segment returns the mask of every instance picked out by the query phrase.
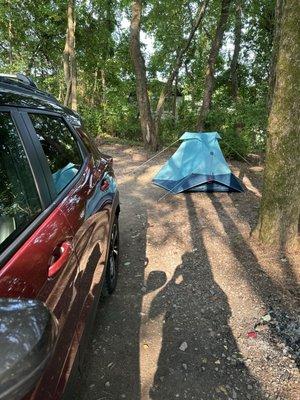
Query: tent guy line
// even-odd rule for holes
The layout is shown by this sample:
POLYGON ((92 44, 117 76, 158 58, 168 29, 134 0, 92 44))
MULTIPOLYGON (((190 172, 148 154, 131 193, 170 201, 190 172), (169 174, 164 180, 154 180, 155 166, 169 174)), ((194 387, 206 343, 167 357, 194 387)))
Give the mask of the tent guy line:
MULTIPOLYGON (((181 140, 181 145, 166 164, 159 172, 153 180, 154 184, 164 188, 169 191, 156 201, 160 202, 171 194, 177 194, 186 191, 222 191, 220 192, 233 191, 240 192, 244 190, 238 179, 231 172, 225 160, 219 145, 218 141, 222 137, 216 132, 186 132, 181 137, 140 165, 128 174, 133 175, 142 168, 146 166, 157 157, 172 147, 181 140), (185 168, 188 162, 189 155, 186 157, 189 152, 185 147, 198 148, 198 154, 193 155, 194 168, 179 180, 176 181, 172 187, 168 184, 161 182, 159 178, 169 166, 168 164, 179 155, 181 162, 181 167, 185 168), (178 188, 187 180, 192 178, 192 180, 185 189, 174 191, 178 188), (192 146, 184 146, 187 141, 193 142, 192 146), (195 174, 199 170, 206 174, 195 174), (199 142, 202 142, 202 148, 199 150, 199 142), (216 170, 223 173, 215 175, 216 170), (193 179, 198 175, 198 182, 193 179), (199 163, 199 156, 202 157, 199 163), (221 162, 221 165, 215 166, 221 162), (203 153, 203 147, 205 151, 203 153), (214 160, 216 156, 216 162, 214 160)), ((180 169, 179 164, 175 167, 180 169)), ((170 176, 170 171, 167 172, 170 176)), ((236 150, 232 148, 233 152, 236 150)))
POLYGON ((134 168, 136 169, 129 174, 129 175, 134 174, 140 169, 144 166, 151 162, 153 160, 160 155, 173 146, 179 141, 182 140, 179 138, 171 144, 170 145, 159 152, 136 168, 134 168))

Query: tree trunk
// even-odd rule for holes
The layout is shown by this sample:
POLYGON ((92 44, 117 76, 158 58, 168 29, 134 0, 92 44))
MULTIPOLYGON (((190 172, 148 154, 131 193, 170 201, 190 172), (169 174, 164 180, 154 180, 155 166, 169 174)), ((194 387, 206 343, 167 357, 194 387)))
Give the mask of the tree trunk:
POLYGON ((101 101, 102 106, 105 108, 106 102, 106 93, 107 89, 106 84, 106 76, 105 71, 102 67, 101 72, 101 84, 102 88, 101 101))
POLYGON ((235 17, 235 24, 234 33, 235 37, 234 46, 234 51, 233 56, 230 67, 231 89, 231 94, 233 101, 237 102, 238 94, 238 64, 239 56, 241 48, 242 28, 242 0, 236 0, 235 17))
POLYGON ((64 71, 65 80, 67 88, 64 104, 70 107, 75 111, 77 111, 77 75, 76 66, 75 43, 75 0, 68 0, 67 15, 67 29, 65 46, 63 55, 64 71))
POLYGON ((270 113, 271 108, 275 85, 276 77, 276 68, 278 57, 280 37, 281 26, 283 7, 283 0, 276 0, 275 19, 275 24, 273 41, 272 56, 270 67, 269 82, 268 108, 270 113))
POLYGON ((174 79, 178 74, 179 70, 183 63, 185 54, 186 54, 197 31, 204 17, 209 0, 204 0, 198 9, 197 14, 196 20, 195 20, 189 36, 181 50, 179 52, 176 59, 174 67, 165 85, 160 94, 156 110, 156 129, 158 133, 161 118, 163 111, 164 106, 166 99, 171 92, 174 79))
POLYGON ((172 108, 172 112, 174 127, 176 126, 177 120, 177 101, 178 83, 178 73, 175 78, 174 86, 173 101, 172 108))
POLYGON ((136 79, 136 88, 142 134, 143 136, 144 145, 154 150, 156 150, 158 146, 157 135, 154 122, 152 115, 149 97, 148 95, 147 80, 145 62, 141 50, 140 35, 142 8, 142 0, 136 0, 132 2, 132 13, 130 33, 130 52, 134 67, 136 79))
POLYGON ((224 34, 227 22, 229 15, 231 0, 222 0, 220 17, 217 26, 216 32, 214 38, 212 42, 205 78, 204 91, 202 105, 199 114, 197 124, 197 131, 203 131, 204 127, 205 120, 210 109, 213 91, 214 83, 214 76, 217 58, 219 51, 221 47, 224 34))
POLYGON ((299 22, 300 16, 300 5, 299 0, 284 1, 280 36, 274 93, 269 120, 267 150, 263 192, 261 204, 259 222, 255 233, 263 243, 278 244, 283 249, 299 245, 298 238, 298 227, 300 212, 300 113, 299 105, 300 97, 300 26, 299 22))
POLYGON ((94 81, 92 89, 91 103, 90 101, 92 107, 94 107, 96 102, 95 96, 96 98, 96 94, 98 87, 98 67, 97 65, 94 71, 94 81))
POLYGON ((9 57, 9 64, 10 70, 11 70, 13 63, 13 52, 12 48, 13 38, 12 27, 12 23, 11 19, 9 19, 8 26, 8 31, 9 51, 8 49, 9 57))

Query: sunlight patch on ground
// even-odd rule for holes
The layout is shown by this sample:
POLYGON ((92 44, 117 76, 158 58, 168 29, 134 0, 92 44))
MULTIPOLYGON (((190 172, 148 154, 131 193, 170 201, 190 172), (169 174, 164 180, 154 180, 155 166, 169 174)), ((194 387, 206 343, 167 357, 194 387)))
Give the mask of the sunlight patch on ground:
POLYGON ((257 197, 261 198, 262 197, 261 193, 251 182, 249 178, 245 175, 242 180, 243 184, 245 185, 247 189, 254 193, 257 197))

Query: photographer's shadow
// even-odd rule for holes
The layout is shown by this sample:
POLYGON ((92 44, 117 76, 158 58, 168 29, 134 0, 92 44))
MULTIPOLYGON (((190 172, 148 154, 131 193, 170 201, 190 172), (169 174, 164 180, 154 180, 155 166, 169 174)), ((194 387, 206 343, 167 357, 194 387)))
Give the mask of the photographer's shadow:
POLYGON ((189 216, 195 251, 185 253, 182 257, 182 262, 177 268, 172 278, 157 295, 152 302, 149 314, 149 319, 155 319, 160 315, 164 315, 163 340, 153 385, 149 393, 150 398, 159 400, 166 399, 226 399, 231 398, 260 400, 264 398, 261 392, 259 384, 251 375, 240 353, 229 324, 231 312, 226 295, 214 280, 203 242, 196 212, 193 206, 192 199, 187 197, 189 216))

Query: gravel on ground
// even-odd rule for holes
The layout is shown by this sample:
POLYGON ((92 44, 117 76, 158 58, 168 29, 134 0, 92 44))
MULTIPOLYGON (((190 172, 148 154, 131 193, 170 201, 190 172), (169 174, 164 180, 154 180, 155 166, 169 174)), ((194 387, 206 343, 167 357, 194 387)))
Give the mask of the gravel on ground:
POLYGON ((119 399, 138 400, 181 400, 244 399, 300 400, 299 352, 300 344, 299 291, 300 253, 286 254, 277 249, 260 245, 249 236, 256 223, 261 195, 263 167, 257 157, 250 163, 234 162, 230 163, 234 172, 243 182, 246 187, 245 193, 196 193, 165 196, 166 192, 150 182, 169 155, 160 155, 143 168, 137 168, 151 156, 141 148, 115 144, 102 145, 102 151, 112 155, 121 196, 121 261, 118 287, 114 295, 100 302, 77 388, 74 400, 115 400, 119 399))

